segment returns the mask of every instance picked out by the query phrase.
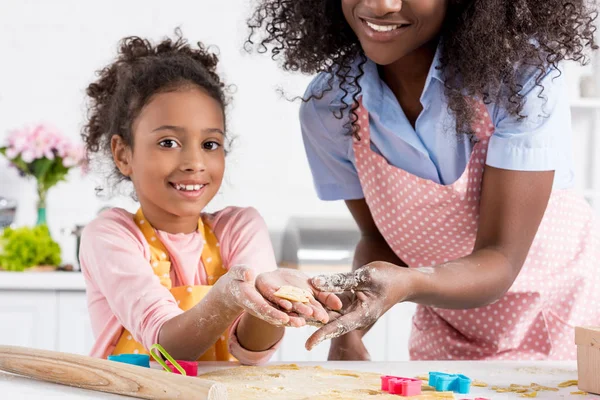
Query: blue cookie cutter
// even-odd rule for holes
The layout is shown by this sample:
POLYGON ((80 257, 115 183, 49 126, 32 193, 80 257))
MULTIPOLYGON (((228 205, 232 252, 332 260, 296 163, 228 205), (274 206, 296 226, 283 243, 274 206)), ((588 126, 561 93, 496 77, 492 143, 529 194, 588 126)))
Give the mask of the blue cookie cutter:
POLYGON ((438 372, 429 372, 429 386, 434 387, 436 391, 450 391, 461 394, 467 394, 470 392, 470 388, 472 380, 466 376, 461 374, 450 374, 438 372))
POLYGON ((141 354, 123 354, 119 355, 112 355, 108 356, 108 360, 128 364, 134 365, 147 368, 150 368, 150 356, 141 354))

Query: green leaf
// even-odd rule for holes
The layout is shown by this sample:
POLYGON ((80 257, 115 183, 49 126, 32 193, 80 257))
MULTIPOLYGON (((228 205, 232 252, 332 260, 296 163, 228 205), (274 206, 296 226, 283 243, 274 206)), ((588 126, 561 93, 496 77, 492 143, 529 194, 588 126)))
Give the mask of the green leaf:
POLYGON ((44 157, 44 158, 34 160, 32 164, 33 174, 38 181, 44 182, 47 174, 50 169, 55 161, 44 157))
POLYGON ((51 166, 45 177, 43 184, 45 185, 43 187, 47 190, 49 189, 58 183, 66 180, 66 177, 69 171, 69 169, 64 166, 61 158, 56 158, 54 163, 51 166))
MULTIPOLYGON (((22 171, 23 173, 30 174, 27 164, 22 160, 20 156, 16 156, 18 157, 8 161, 15 165, 18 169, 22 171)), ((2 153, 5 157, 6 155, 6 148, 2 147, 4 148, 0 148, 0 153, 2 153)))

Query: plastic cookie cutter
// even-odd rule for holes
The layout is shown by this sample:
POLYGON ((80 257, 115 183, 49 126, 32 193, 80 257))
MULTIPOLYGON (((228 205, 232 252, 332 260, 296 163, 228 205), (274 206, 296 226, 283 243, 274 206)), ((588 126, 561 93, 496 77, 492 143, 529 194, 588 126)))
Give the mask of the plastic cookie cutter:
POLYGON ((466 376, 461 374, 450 374, 438 372, 429 372, 429 386, 434 387, 436 391, 450 391, 461 394, 467 394, 470 392, 470 388, 472 380, 466 376))
POLYGON ((389 381, 390 379, 394 379, 397 377, 391 376, 381 376, 381 390, 385 392, 387 392, 389 389, 389 381))
POLYGON ((421 394, 421 381, 417 379, 400 377, 392 376, 381 376, 381 390, 389 393, 404 396, 413 396, 421 394))
POLYGON ((134 365, 147 368, 150 368, 150 358, 148 355, 138 354, 122 354, 118 355, 109 355, 107 360, 118 362, 134 365))
MULTIPOLYGON (((194 377, 197 376, 198 372, 198 363, 196 362, 189 361, 177 360, 177 362, 181 368, 185 371, 185 375, 194 377)), ((176 374, 180 374, 179 370, 171 368, 171 367, 175 367, 174 366, 169 360, 165 363, 170 367, 172 372, 176 374)))
POLYGON ((167 371, 186 376, 197 376, 198 366, 196 362, 182 361, 178 361, 174 360, 162 346, 158 344, 154 344, 150 349, 150 353, 155 360, 167 371), (159 356, 161 355, 156 355, 155 350, 159 352, 163 357, 167 359, 167 363, 159 356))

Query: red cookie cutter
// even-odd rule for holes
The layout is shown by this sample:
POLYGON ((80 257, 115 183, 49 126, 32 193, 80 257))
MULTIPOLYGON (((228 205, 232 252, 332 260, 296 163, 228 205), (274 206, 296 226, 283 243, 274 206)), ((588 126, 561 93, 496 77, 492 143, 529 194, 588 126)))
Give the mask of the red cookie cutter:
MULTIPOLYGON (((185 371, 185 375, 187 376, 196 377, 198 372, 198 364, 197 362, 185 361, 176 360, 177 364, 185 371)), ((178 369, 174 367, 174 366, 171 362, 167 360, 166 365, 170 368, 173 373, 182 375, 181 374, 178 369)))
POLYGON ((389 393, 404 396, 413 396, 421 394, 421 381, 417 379, 400 377, 392 376, 381 376, 381 390, 389 393))

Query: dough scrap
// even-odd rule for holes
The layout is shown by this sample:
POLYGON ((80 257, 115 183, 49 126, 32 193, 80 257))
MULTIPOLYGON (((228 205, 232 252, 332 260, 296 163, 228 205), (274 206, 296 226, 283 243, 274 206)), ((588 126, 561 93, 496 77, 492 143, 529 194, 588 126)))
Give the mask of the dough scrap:
MULTIPOLYGON (((519 384, 512 384, 508 387, 493 386, 490 388, 498 393, 514 392, 513 393, 520 394, 520 397, 531 397, 529 398, 537 397, 538 393, 544 391, 552 391, 556 392, 560 390, 557 388, 540 385, 536 383, 532 383, 528 386, 519 384)), ((471 384, 475 387, 476 385, 471 384)))
POLYGON ((300 288, 292 286, 281 286, 278 291, 273 294, 280 298, 296 302, 309 303, 312 296, 309 292, 300 288))
POLYGON ((558 385, 559 388, 564 388, 573 386, 577 386, 578 384, 578 380, 570 380, 563 382, 559 384, 558 385))

